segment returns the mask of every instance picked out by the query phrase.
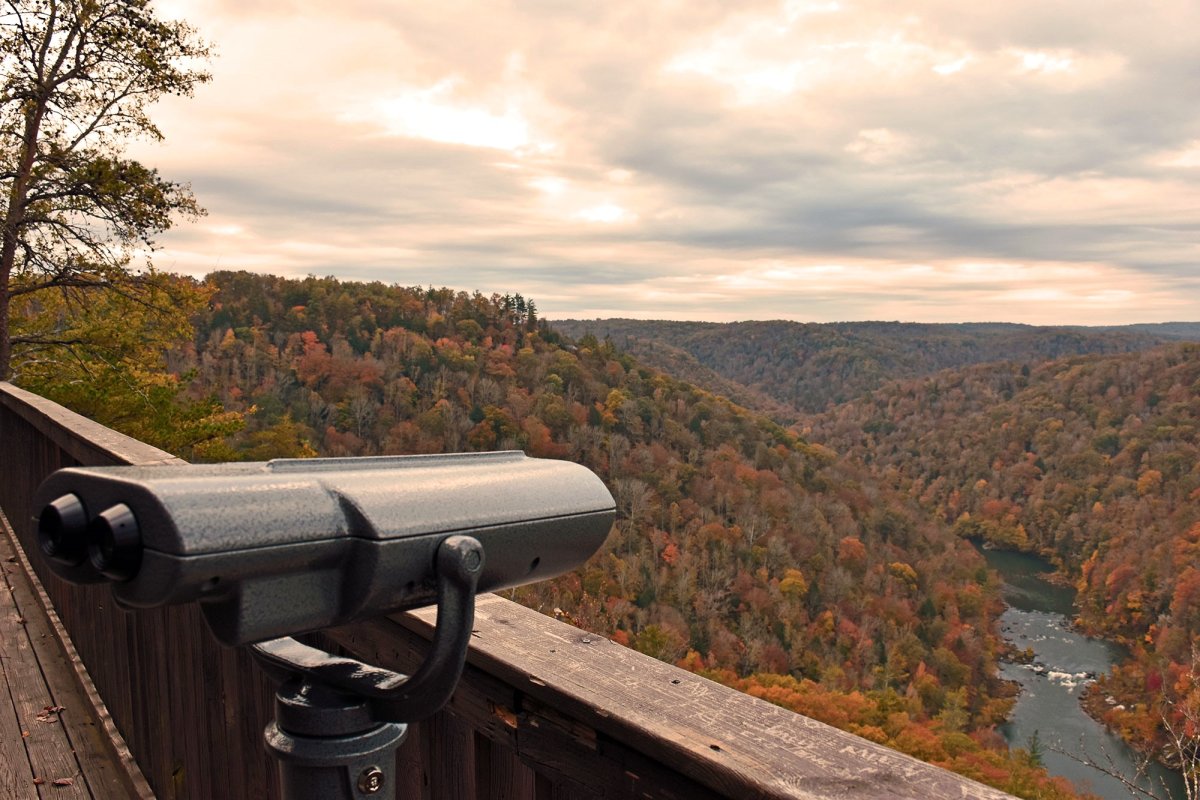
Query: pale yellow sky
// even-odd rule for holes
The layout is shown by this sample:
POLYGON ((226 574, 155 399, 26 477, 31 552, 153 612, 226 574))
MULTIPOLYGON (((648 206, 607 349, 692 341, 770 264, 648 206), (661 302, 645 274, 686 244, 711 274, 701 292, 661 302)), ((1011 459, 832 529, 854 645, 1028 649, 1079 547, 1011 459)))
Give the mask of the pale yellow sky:
POLYGON ((188 19, 216 46, 212 83, 155 109, 168 142, 137 147, 137 154, 172 179, 190 181, 209 216, 161 237, 157 266, 198 275, 217 269, 324 275, 530 295, 547 317, 622 316, 717 320, 780 318, 820 321, 858 319, 1103 324, 1200 318, 1200 6, 1192 0, 1161 2, 844 2, 513 2, 509 4, 344 2, 172 0, 156 4, 163 16, 188 19))

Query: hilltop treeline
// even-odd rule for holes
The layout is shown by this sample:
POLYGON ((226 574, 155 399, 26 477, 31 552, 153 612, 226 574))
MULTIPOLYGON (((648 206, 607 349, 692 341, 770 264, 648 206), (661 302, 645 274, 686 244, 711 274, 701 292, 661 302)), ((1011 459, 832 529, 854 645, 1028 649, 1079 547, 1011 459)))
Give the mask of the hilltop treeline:
POLYGON ((1005 548, 1037 551, 1050 557, 1079 589, 1078 622, 1087 632, 1112 638, 1131 648, 1131 659, 1098 685, 1091 707, 1136 744, 1161 741, 1163 719, 1185 728, 1188 709, 1200 720, 1200 700, 1194 680, 1195 650, 1200 642, 1200 344, 1177 344, 1137 354, 1066 359, 1032 366, 1013 363, 970 368, 891 385, 858 402, 842 405, 813 420, 811 436, 856 461, 869 464, 876 476, 913 498, 963 536, 978 537, 1005 548), (1095 702, 1112 694, 1120 703, 1095 702))
POLYGON ((944 369, 999 361, 1038 362, 1071 355, 1119 353, 1146 349, 1174 338, 1200 335, 1195 325, 1153 326, 1118 328, 1038 327, 1003 323, 923 324, 888 322, 804 323, 785 321, 750 321, 730 323, 681 322, 610 319, 556 321, 556 328, 577 337, 588 333, 607 338, 653 367, 688 370, 689 380, 775 415, 778 409, 756 399, 762 395, 793 410, 792 420, 801 413, 821 412, 838 403, 856 400, 890 380, 921 377, 944 369))

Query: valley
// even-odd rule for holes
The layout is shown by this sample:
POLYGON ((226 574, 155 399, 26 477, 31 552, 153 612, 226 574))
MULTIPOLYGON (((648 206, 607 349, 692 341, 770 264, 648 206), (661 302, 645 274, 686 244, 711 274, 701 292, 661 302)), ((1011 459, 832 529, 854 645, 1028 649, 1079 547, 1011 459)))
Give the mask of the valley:
MULTIPOLYGON (((606 330, 568 333, 538 317, 535 303, 521 296, 218 272, 201 283, 170 277, 164 290, 187 299, 192 329, 181 337, 126 309, 118 326, 98 310, 94 323, 124 346, 127 360, 96 353, 83 380, 70 362, 25 372, 26 386, 196 461, 512 449, 585 463, 606 482, 618 503, 618 520, 601 552, 577 573, 509 593, 530 607, 730 686, 1024 797, 1055 798, 1086 796, 1045 770, 1040 754, 1001 735, 1017 697, 1003 670, 1002 583, 970 542, 1047 555, 1063 580, 1080 586, 1080 628, 1125 643, 1132 656, 1100 684, 1119 701, 1105 721, 1127 738, 1154 743, 1156 719, 1191 702, 1185 655, 1196 635, 1197 441, 1198 347, 1154 330, 1030 329, 1025 326, 904 326, 880 323, 793 327, 829 343, 820 357, 778 360, 791 340, 767 323, 748 323, 715 336, 731 359, 704 361, 676 342, 656 345, 682 377, 642 362, 606 330), (811 386, 824 387, 819 413, 790 404, 811 386), (1025 360, 978 363, 1009 348, 1025 360), (760 378, 744 385, 745 368, 760 378)), ((662 323, 707 336, 705 324, 662 323)))

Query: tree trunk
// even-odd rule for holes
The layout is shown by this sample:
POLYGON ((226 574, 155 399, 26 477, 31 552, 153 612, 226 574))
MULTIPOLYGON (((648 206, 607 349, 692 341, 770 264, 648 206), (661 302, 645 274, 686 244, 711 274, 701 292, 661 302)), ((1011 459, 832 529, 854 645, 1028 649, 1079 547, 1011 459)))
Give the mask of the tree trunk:
POLYGON ((24 217, 26 204, 29 193, 41 124, 46 109, 46 99, 40 92, 33 108, 26 111, 22 152, 16 177, 13 182, 3 223, 2 240, 0 244, 0 380, 8 380, 11 374, 12 334, 10 326, 11 278, 15 263, 20 230, 24 217))
POLYGON ((0 381, 6 381, 10 378, 11 362, 11 339, 9 321, 10 298, 9 291, 9 272, 0 273, 0 381))

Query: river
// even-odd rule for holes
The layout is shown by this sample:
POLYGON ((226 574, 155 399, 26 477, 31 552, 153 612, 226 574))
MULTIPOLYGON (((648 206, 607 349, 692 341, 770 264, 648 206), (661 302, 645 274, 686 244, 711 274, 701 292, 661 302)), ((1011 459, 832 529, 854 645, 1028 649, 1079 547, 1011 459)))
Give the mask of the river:
MULTIPOLYGON (((1033 665, 1002 663, 1001 677, 1019 682, 1022 690, 1008 722, 1000 730, 1012 747, 1028 748, 1036 731, 1042 747, 1044 764, 1051 773, 1069 778, 1075 785, 1108 800, 1129 799, 1130 791, 1115 779, 1053 750, 1058 749, 1087 757, 1106 765, 1110 757, 1115 770, 1133 779, 1139 757, 1081 709, 1079 695, 1095 676, 1108 671, 1125 656, 1120 646, 1076 633, 1071 627, 1075 591, 1049 583, 1043 578, 1054 569, 1049 563, 1033 555, 981 549, 988 564, 1002 576, 1007 609, 1001 617, 1002 635, 1019 649, 1032 648, 1035 654, 1033 665)), ((1185 800, 1181 776, 1154 763, 1138 785, 1155 788, 1157 796, 1164 797, 1164 781, 1172 800, 1185 800)))

